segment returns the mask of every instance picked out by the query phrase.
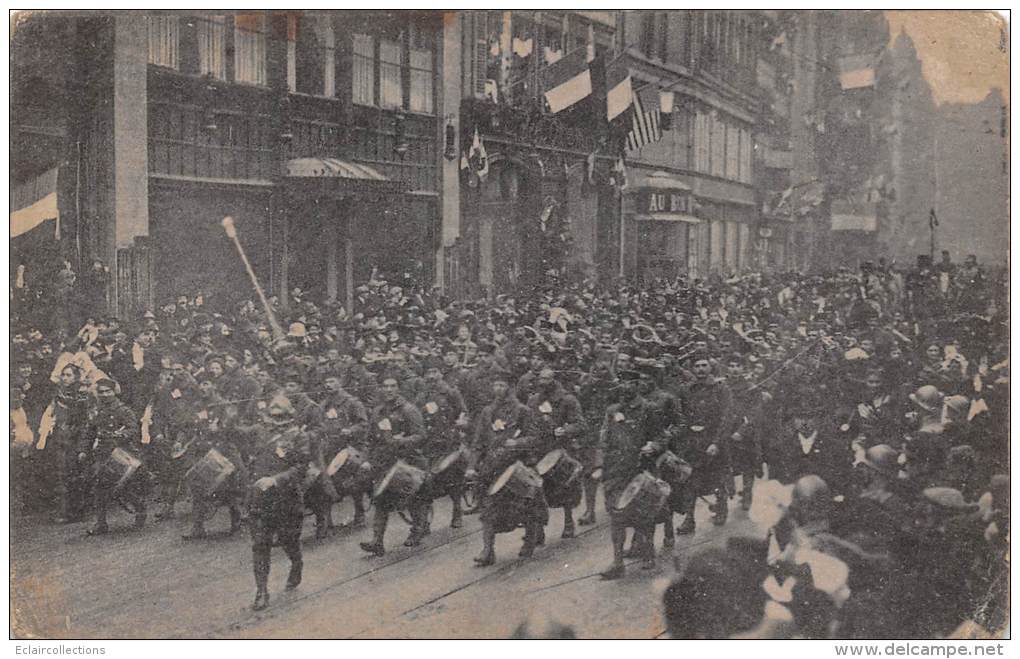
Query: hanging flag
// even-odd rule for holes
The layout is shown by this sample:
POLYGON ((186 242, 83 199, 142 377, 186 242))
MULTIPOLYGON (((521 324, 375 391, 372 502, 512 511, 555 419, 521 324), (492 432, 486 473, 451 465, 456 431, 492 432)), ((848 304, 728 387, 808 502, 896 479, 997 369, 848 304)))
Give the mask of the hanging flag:
POLYGON ((59 216, 57 200, 57 190, 58 168, 54 168, 37 177, 13 188, 11 193, 10 236, 14 238, 30 231, 49 221, 53 222, 54 239, 60 240, 59 216))
POLYGON ((595 183, 594 174, 596 158, 596 152, 594 151, 586 157, 586 178, 588 185, 594 185, 595 183))
POLYGON ((938 219, 934 208, 930 209, 929 221, 929 225, 932 230, 939 226, 938 219))
POLYGON ((639 94, 632 94, 633 105, 632 127, 627 139, 627 149, 633 151, 661 139, 662 135, 660 124, 660 112, 658 108, 648 112, 644 111, 639 94))
POLYGON ((543 55, 546 65, 552 64, 562 59, 564 53, 559 49, 554 49, 548 46, 543 46, 543 55))
POLYGON ((476 126, 474 134, 472 145, 468 153, 468 159, 470 168, 479 180, 484 181, 488 174, 489 170, 489 166, 486 149, 476 126))
POLYGON ((593 92, 591 72, 585 49, 577 49, 549 66, 543 71, 544 95, 552 113, 557 113, 568 108, 590 96, 593 92))
POLYGON ((514 36, 512 44, 513 53, 520 58, 526 58, 533 52, 533 38, 523 39, 514 36))
POLYGON ((630 74, 625 58, 620 58, 614 62, 609 64, 606 69, 606 100, 607 120, 612 121, 632 106, 634 96, 630 74))

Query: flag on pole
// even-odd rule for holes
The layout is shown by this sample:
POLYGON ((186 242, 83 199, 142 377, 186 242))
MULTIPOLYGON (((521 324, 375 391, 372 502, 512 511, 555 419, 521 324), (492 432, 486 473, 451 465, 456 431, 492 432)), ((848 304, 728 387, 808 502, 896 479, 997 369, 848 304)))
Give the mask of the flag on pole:
POLYGON ((646 145, 660 140, 662 136, 660 121, 660 109, 656 108, 648 112, 644 111, 639 94, 632 93, 633 105, 632 127, 627 138, 627 150, 633 151, 641 148, 646 145))
POLYGON ((552 113, 557 113, 570 107, 590 96, 593 92, 591 70, 586 48, 579 48, 548 66, 543 73, 543 86, 545 90, 544 96, 552 113))
POLYGON ((59 240, 60 236, 59 216, 57 198, 57 190, 58 168, 54 168, 37 177, 13 188, 11 196, 10 233, 11 238, 15 238, 36 228, 46 222, 53 221, 54 239, 59 240))
POLYGON ((929 221, 929 225, 931 229, 933 229, 939 226, 938 219, 934 208, 930 209, 929 221))
POLYGON ((489 166, 486 149, 476 126, 474 133, 472 144, 468 153, 468 162, 471 170, 480 180, 484 181, 488 174, 489 170, 489 166))
POLYGON ((632 106, 634 96, 629 69, 624 58, 620 58, 606 67, 606 102, 607 120, 612 121, 632 106))

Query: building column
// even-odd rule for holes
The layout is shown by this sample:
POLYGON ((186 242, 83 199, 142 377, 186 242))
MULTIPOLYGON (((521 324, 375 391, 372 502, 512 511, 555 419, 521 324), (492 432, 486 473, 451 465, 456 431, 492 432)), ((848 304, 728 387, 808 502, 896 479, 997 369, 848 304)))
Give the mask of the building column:
MULTIPOLYGON (((113 211, 114 239, 118 260, 125 249, 135 247, 135 238, 144 238, 149 235, 147 90, 148 42, 147 19, 143 14, 117 15, 114 26, 113 67, 113 211)), ((114 307, 119 316, 128 317, 151 305, 150 292, 133 283, 149 280, 149 272, 134 272, 138 268, 151 269, 149 259, 128 257, 126 253, 123 267, 111 264, 117 283, 114 287, 114 307)))
POLYGON ((445 159, 445 132, 448 125, 453 127, 455 137, 460 134, 461 70, 461 46, 462 12, 447 12, 443 14, 442 55, 438 68, 441 81, 437 116, 442 117, 438 127, 437 154, 441 178, 440 222, 441 228, 441 237, 436 255, 435 284, 443 288, 457 284, 445 281, 445 250, 452 246, 460 235, 460 180, 459 157, 464 145, 456 144, 457 157, 452 160, 445 159))

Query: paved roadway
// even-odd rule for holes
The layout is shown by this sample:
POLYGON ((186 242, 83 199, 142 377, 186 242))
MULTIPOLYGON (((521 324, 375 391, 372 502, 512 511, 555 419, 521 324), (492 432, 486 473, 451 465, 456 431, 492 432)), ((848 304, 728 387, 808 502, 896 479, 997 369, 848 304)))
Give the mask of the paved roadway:
MULTIPOLYGON (((755 527, 738 508, 724 527, 713 527, 705 502, 698 502, 698 532, 693 536, 678 536, 673 555, 661 549, 661 528, 657 536, 660 559, 655 571, 643 571, 633 564, 623 580, 605 583, 597 575, 611 560, 608 523, 600 499, 598 525, 578 528, 579 538, 561 540, 562 512, 552 511, 546 542, 529 561, 516 558, 523 531, 497 536, 497 565, 477 569, 472 560, 481 547, 481 529, 477 516, 466 516, 463 529, 449 529, 449 500, 437 501, 433 532, 418 549, 401 546, 409 527, 395 515, 391 520, 384 558, 367 557, 357 545, 371 534, 368 528, 344 530, 323 541, 315 541, 312 518, 306 518, 304 582, 295 592, 283 592, 288 563, 281 549, 274 549, 270 608, 257 613, 248 610, 254 593, 247 533, 227 536, 227 512, 221 509, 207 527, 214 537, 202 542, 183 542, 179 535, 188 530, 187 502, 178 504, 179 519, 150 525, 141 531, 130 530, 131 520, 125 512, 111 518, 112 534, 97 538, 84 537, 85 524, 58 526, 29 518, 11 521, 12 622, 19 636, 85 638, 497 638, 509 636, 522 620, 549 617, 573 626, 582 638, 652 638, 664 633, 659 594, 695 547, 723 543, 730 534, 755 533, 755 527)), ((350 519, 349 501, 335 510, 338 521, 350 519)))

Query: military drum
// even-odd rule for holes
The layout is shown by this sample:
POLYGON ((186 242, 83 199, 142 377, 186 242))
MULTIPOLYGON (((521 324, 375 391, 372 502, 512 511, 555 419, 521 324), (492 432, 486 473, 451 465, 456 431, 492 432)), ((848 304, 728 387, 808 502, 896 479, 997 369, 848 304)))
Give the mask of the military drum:
POLYGON ((98 479, 101 487, 110 488, 116 491, 123 488, 142 465, 139 459, 124 449, 118 447, 113 449, 108 459, 99 470, 98 479))
POLYGON ((612 508, 614 514, 617 515, 629 525, 635 527, 646 526, 654 524, 671 492, 669 484, 662 480, 656 478, 647 472, 643 472, 634 477, 617 499, 612 508))
POLYGON ((185 473, 185 480, 191 488, 206 494, 214 494, 223 484, 236 470, 235 465, 215 448, 210 448, 208 452, 185 473))
POLYGON ((423 470, 398 460, 390 469, 376 487, 373 497, 377 504, 392 510, 400 510, 405 509, 419 492, 425 483, 427 475, 423 470))

